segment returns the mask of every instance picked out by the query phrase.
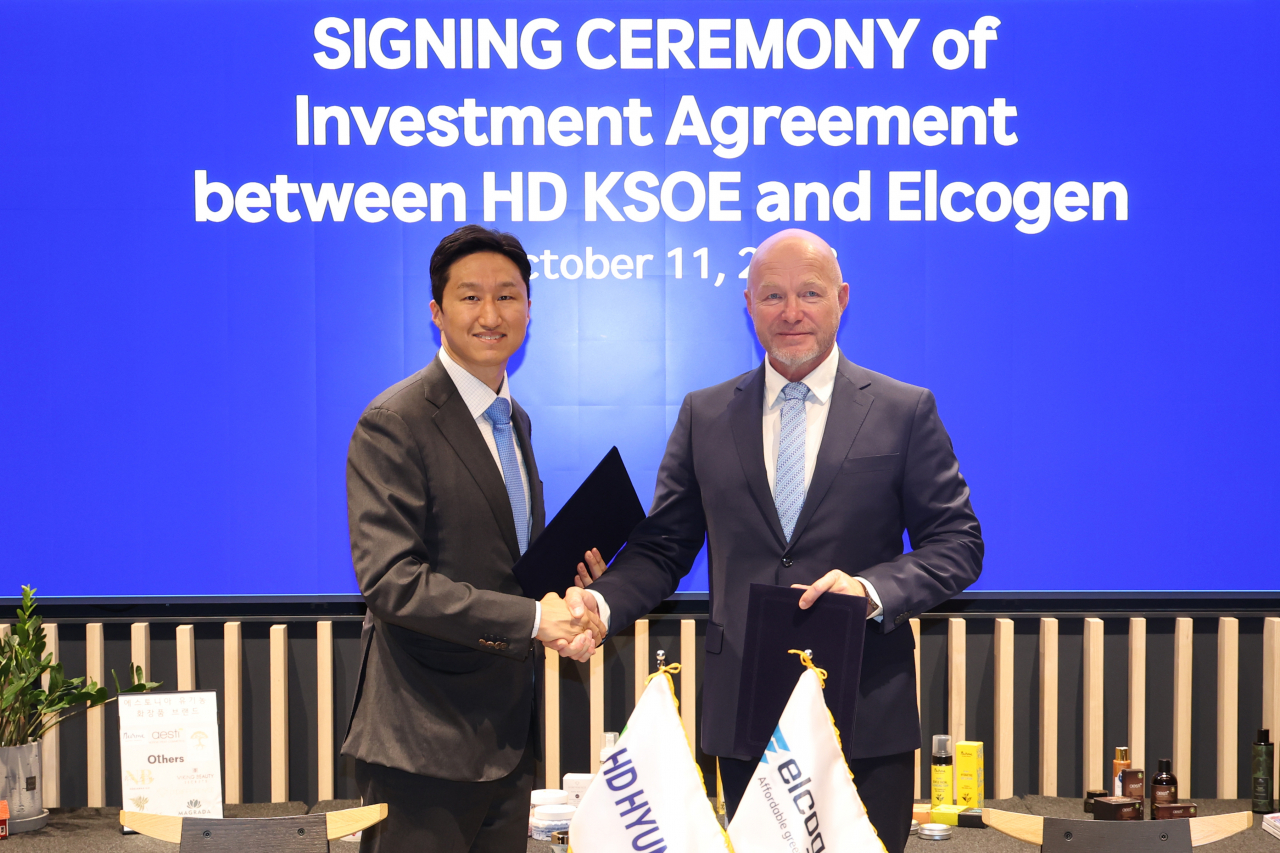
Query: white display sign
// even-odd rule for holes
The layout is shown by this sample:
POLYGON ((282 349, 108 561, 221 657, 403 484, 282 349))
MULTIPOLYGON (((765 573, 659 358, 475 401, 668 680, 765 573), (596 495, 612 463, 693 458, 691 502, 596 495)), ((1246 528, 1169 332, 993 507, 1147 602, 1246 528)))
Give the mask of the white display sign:
POLYGON ((212 691, 181 692, 123 695, 119 697, 123 810, 184 817, 223 818, 223 809, 216 693, 212 691))

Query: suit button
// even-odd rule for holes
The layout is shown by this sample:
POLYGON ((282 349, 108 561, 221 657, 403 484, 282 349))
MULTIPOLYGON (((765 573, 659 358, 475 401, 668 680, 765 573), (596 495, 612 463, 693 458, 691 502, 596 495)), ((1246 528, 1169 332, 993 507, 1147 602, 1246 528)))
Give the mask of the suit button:
POLYGON ((505 642, 499 642, 496 647, 500 650, 504 650, 508 648, 508 644, 505 642))
POLYGON ((791 557, 783 557, 781 562, 784 567, 790 567, 793 565, 794 561, 791 557))
POLYGON ((904 612, 898 615, 895 619, 895 625, 900 625, 906 621, 910 618, 910 613, 904 612))

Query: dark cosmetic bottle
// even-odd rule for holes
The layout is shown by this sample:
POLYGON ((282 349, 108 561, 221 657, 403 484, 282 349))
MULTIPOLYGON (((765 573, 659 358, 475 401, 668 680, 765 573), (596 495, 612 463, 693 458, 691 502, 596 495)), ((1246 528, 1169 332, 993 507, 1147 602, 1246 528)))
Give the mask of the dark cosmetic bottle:
POLYGON ((1274 747, 1269 738, 1269 729, 1258 729, 1256 741, 1252 744, 1252 812, 1266 814, 1273 810, 1273 781, 1274 747))
POLYGON ((1151 805, 1152 819, 1155 819, 1155 806, 1159 804, 1163 805, 1177 803, 1177 779, 1171 772, 1171 759, 1158 759, 1158 771, 1151 781, 1151 805))

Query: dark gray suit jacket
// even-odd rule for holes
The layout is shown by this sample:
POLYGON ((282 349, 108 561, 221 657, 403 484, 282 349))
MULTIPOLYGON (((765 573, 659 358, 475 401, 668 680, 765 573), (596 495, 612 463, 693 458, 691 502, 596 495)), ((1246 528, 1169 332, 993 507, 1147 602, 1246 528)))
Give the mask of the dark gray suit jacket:
MULTIPOLYGON (((531 654, 535 602, 523 597, 511 569, 519 554, 513 515, 502 474, 461 396, 438 358, 421 371, 384 391, 363 412, 350 442, 347 471, 349 522, 355 572, 368 609, 363 636, 363 659, 351 721, 342 752, 365 761, 431 777, 463 781, 489 781, 509 774, 523 754, 534 717, 535 655, 531 654)), ((531 447, 529 416, 513 401, 512 418, 527 469, 532 507, 531 542, 545 524, 542 486, 531 447)))
POLYGON ((670 594, 691 565, 705 538, 708 543, 711 615, 706 638, 702 746, 708 754, 746 758, 733 752, 749 584, 811 583, 834 567, 870 580, 883 602, 883 622, 868 621, 856 720, 836 720, 849 759, 902 753, 920 746, 912 635, 904 623, 964 589, 978 577, 984 552, 979 525, 969 503, 969 491, 930 392, 866 370, 841 356, 817 463, 790 545, 785 540, 767 479, 762 438, 764 366, 728 382, 686 396, 659 472, 653 508, 612 566, 591 588, 603 595, 611 610, 610 632, 622 630, 670 594), (913 551, 903 554, 903 529, 910 533, 913 551))

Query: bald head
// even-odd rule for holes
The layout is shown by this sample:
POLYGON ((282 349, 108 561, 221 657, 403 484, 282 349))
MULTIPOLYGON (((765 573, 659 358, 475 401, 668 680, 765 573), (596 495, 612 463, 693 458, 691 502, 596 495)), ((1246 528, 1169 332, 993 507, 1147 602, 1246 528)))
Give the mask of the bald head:
POLYGON ((831 247, 817 235, 798 229, 787 229, 768 238, 757 248, 750 265, 744 297, 758 337, 775 370, 791 381, 801 380, 831 352, 842 313, 848 301, 848 286, 843 283, 839 264, 831 247))
POLYGON ((757 284, 761 276, 784 265, 791 266, 802 264, 821 274, 824 280, 838 284, 843 281, 839 264, 834 251, 820 236, 802 229, 790 228, 781 231, 765 239, 756 250, 749 265, 748 282, 749 289, 757 284))

